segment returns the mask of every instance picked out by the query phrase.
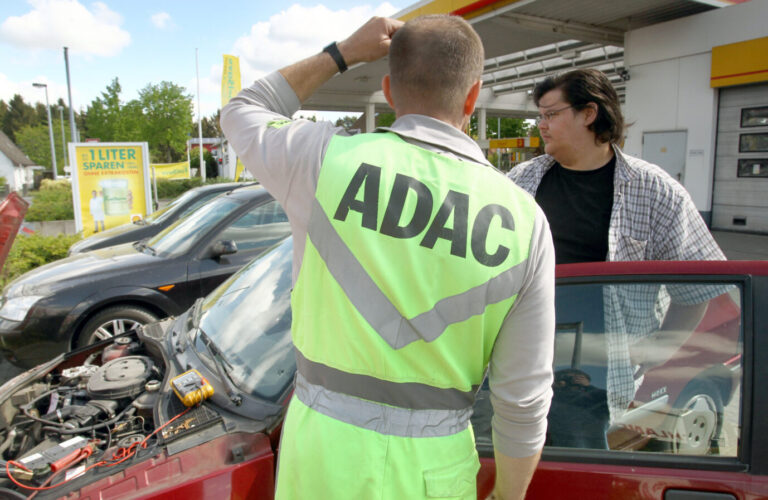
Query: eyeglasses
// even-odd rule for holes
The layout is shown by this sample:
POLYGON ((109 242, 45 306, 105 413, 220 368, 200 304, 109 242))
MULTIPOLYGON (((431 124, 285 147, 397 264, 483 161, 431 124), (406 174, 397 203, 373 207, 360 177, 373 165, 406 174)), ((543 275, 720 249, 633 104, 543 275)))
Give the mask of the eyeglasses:
POLYGON ((537 125, 544 121, 549 121, 556 117, 559 113, 563 111, 573 107, 574 106, 570 105, 556 110, 549 111, 540 115, 536 116, 534 120, 537 125))

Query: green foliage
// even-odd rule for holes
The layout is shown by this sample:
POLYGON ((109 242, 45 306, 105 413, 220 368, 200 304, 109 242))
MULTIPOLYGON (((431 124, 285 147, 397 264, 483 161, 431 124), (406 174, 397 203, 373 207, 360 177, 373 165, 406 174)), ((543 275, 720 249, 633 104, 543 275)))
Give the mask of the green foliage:
POLYGON ((169 163, 180 159, 185 154, 188 134, 192 124, 192 96, 185 94, 185 88, 170 82, 164 81, 156 85, 150 84, 139 92, 139 100, 144 117, 142 131, 144 139, 149 143, 152 160, 169 163))
POLYGON ((65 257, 70 246, 82 237, 78 235, 68 235, 44 236, 35 234, 29 235, 19 234, 15 239, 0 275, 0 286, 3 287, 19 276, 42 265, 58 260, 65 257))
POLYGON ((346 115, 336 120, 335 126, 344 128, 348 132, 354 131, 356 132, 363 126, 356 126, 356 125, 361 115, 355 116, 346 115))
POLYGON ((202 121, 199 129, 196 121, 192 123, 192 127, 189 135, 192 137, 199 137, 200 128, 202 131, 202 136, 205 138, 217 138, 225 136, 220 126, 220 109, 215 114, 209 117, 203 117, 202 121))
POLYGON ((34 107, 24 102, 23 97, 17 93, 8 103, 2 119, 0 127, 3 131, 12 141, 16 142, 16 133, 22 128, 26 126, 31 126, 38 125, 40 121, 37 113, 34 107))
POLYGON ((36 125, 32 126, 26 125, 16 132, 16 144, 32 161, 39 165, 50 168, 52 164, 50 142, 47 123, 43 125, 36 125))
POLYGON ((6 186, 7 184, 7 180, 4 176, 0 176, 0 187, 6 186))
POLYGON ((42 181, 40 190, 36 193, 33 193, 33 200, 26 214, 25 220, 33 222, 41 221, 64 220, 70 220, 74 219, 74 210, 73 206, 71 185, 68 180, 63 179, 55 181, 46 179, 42 181))
MULTIPOLYGON (((194 177, 189 179, 181 179, 177 180, 165 179, 157 179, 157 191, 159 199, 173 199, 190 189, 203 185, 201 177, 194 177)), ((233 182, 233 179, 221 177, 211 178, 206 180, 205 185, 222 183, 233 182)))
MULTIPOLYGON (((209 150, 204 150, 203 156, 204 158, 206 169, 206 178, 214 178, 218 176, 218 164, 216 159, 209 150)), ((199 152, 196 148, 190 152, 190 169, 199 169, 200 159, 199 152)))
POLYGON ((388 127, 392 125, 395 121, 396 117, 394 113, 379 113, 376 118, 376 125, 380 127, 388 127))
MULTIPOLYGON (((488 117, 486 120, 486 137, 495 139, 500 138, 508 138, 525 137, 529 135, 529 130, 531 127, 524 119, 512 118, 502 118, 488 117), (499 121, 501 126, 501 131, 499 135, 499 121)), ((470 135, 474 138, 478 137, 477 115, 475 114, 471 117, 470 124, 470 135)))
POLYGON ((157 195, 159 199, 171 199, 175 198, 188 190, 202 185, 202 179, 198 177, 193 177, 189 179, 179 179, 175 180, 169 179, 157 179, 157 195))

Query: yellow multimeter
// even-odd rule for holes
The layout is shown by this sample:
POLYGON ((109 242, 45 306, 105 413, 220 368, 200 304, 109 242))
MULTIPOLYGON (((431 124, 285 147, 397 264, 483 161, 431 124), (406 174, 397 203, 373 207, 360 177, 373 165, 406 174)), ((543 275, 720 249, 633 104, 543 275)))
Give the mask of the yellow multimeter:
POLYGON ((191 369, 171 379, 171 385, 175 393, 186 407, 190 407, 195 405, 210 397, 214 392, 212 385, 195 369, 191 369))

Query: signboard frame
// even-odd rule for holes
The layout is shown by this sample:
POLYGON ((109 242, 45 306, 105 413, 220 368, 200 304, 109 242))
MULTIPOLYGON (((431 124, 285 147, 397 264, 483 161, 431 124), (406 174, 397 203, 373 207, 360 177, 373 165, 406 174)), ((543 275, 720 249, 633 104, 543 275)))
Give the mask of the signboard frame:
POLYGON ((80 174, 80 163, 77 157, 78 149, 117 148, 140 148, 142 157, 140 168, 140 173, 143 177, 143 188, 145 204, 144 211, 144 217, 152 212, 152 198, 149 165, 149 150, 147 142, 79 142, 77 143, 68 143, 69 162, 72 167, 72 176, 71 180, 76 232, 83 232, 83 219, 82 208, 80 202, 80 188, 82 180, 79 178, 80 174))

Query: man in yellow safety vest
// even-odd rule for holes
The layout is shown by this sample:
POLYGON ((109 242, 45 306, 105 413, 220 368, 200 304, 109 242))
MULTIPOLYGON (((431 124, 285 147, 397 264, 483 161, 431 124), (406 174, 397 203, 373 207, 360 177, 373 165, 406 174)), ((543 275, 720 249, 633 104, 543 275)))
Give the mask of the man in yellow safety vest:
POLYGON ((462 18, 441 15, 420 17, 408 22, 375 17, 342 42, 329 44, 323 51, 261 79, 232 99, 222 112, 222 128, 245 165, 284 207, 292 226, 294 245, 292 337, 297 357, 296 389, 283 423, 276 498, 368 499, 475 498, 479 462, 469 421, 475 394, 487 370, 495 413, 493 423, 497 470, 496 493, 503 498, 523 498, 544 442, 551 393, 554 322, 554 254, 548 223, 533 199, 490 165, 475 142, 463 133, 480 92, 484 58, 481 40, 462 18), (390 73, 382 79, 383 93, 398 117, 391 127, 349 137, 331 123, 289 119, 320 85, 350 65, 379 59, 389 54, 390 73))

